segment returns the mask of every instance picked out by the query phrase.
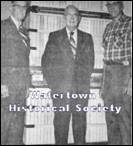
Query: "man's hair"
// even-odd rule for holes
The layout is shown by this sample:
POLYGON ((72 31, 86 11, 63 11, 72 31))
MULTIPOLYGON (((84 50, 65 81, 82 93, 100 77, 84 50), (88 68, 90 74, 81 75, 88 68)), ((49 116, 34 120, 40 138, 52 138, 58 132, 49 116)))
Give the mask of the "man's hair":
POLYGON ((64 15, 68 14, 67 13, 68 9, 75 9, 76 10, 78 15, 80 16, 80 13, 77 7, 73 5, 69 5, 65 8, 64 15))
MULTIPOLYGON (((115 1, 113 2, 117 2, 122 9, 124 9, 124 5, 123 1, 115 1)), ((106 1, 106 3, 109 3, 111 1, 106 1)))
POLYGON ((122 9, 124 9, 124 6, 123 1, 118 1, 119 4, 122 9))
MULTIPOLYGON (((28 8, 29 5, 30 7, 30 2, 32 1, 25 1, 28 8)), ((16 1, 11 1, 12 4, 15 4, 16 1)))
POLYGON ((12 5, 13 4, 17 1, 11 1, 12 5))

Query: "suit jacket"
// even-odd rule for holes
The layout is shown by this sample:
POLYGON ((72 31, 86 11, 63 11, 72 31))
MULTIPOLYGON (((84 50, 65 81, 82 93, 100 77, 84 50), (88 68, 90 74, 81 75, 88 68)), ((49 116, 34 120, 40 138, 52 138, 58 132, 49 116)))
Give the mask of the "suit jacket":
MULTIPOLYGON (((23 88, 26 88, 27 85, 28 87, 30 82, 29 71, 29 57, 30 47, 28 42, 27 46, 26 46, 23 41, 23 38, 18 31, 17 28, 11 18, 9 16, 9 18, 1 22, 1 70, 1 83, 8 86, 9 90, 9 94, 17 94, 15 93, 23 88)), ((28 38, 27 39, 28 41, 28 38)))
POLYGON ((53 91, 58 92, 62 92, 62 93, 70 91, 74 89, 74 91, 79 92, 89 92, 90 78, 92 71, 93 73, 94 61, 94 47, 92 37, 90 34, 83 32, 79 30, 78 31, 77 36, 78 34, 78 41, 76 53, 76 57, 74 60, 73 55, 73 54, 70 47, 70 43, 67 35, 66 28, 63 29, 55 32, 50 33, 48 41, 46 45, 46 48, 42 57, 42 65, 44 77, 45 77, 47 81, 49 86, 53 91))

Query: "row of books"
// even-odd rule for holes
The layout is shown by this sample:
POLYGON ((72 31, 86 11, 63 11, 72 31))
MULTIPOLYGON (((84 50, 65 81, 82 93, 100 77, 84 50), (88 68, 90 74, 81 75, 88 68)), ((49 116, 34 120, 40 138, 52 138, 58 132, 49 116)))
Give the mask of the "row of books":
POLYGON ((39 144, 37 145, 44 144, 55 144, 54 131, 54 127, 53 125, 47 126, 43 125, 39 126, 41 125, 36 125, 35 128, 25 128, 24 131, 24 139, 23 137, 24 141, 24 144, 27 145, 32 145, 39 144))
MULTIPOLYGON (((42 15, 41 13, 40 15, 36 14, 31 14, 30 19, 30 28, 35 29, 37 29, 37 32, 43 33, 47 34, 45 33, 51 33, 49 32, 55 31, 64 27, 65 26, 63 17, 60 15, 44 14, 42 15)), ((110 20, 99 19, 93 18, 82 18, 81 22, 79 26, 79 30, 80 29, 88 33, 90 33, 93 35, 91 36, 100 37, 103 35, 104 30, 106 26, 110 21, 110 20)))
MULTIPOLYGON (((38 49, 36 50, 31 51, 30 58, 30 65, 38 65, 40 66, 42 54, 43 54, 48 38, 50 32, 60 29, 64 27, 64 24, 63 19, 61 15, 43 14, 31 14, 30 28, 32 28, 37 29, 37 33, 35 32, 30 32, 30 36, 31 42, 30 41, 31 46, 35 47, 38 49)), ((80 24, 79 28, 84 31, 90 33, 93 37, 95 47, 96 61, 96 67, 98 68, 102 68, 102 59, 103 55, 102 46, 102 37, 105 27, 109 21, 109 20, 98 19, 90 18, 83 18, 80 24)))
MULTIPOLYGON (((27 98, 27 105, 32 106, 33 106, 33 111, 29 110, 27 110, 27 118, 26 123, 28 124, 49 125, 53 124, 53 121, 54 111, 49 111, 52 110, 47 108, 46 111, 42 108, 47 107, 51 107, 53 106, 52 99, 50 97, 50 89, 46 88, 31 88, 29 98, 27 98), (35 106, 38 108, 34 109, 34 107, 35 106)), ((87 123, 90 124, 105 124, 105 113, 101 111, 102 112, 96 112, 88 111, 87 114, 87 123)), ((100 97, 99 99, 99 91, 98 89, 94 89, 90 91, 96 96, 94 99, 90 99, 88 105, 89 107, 94 106, 98 106, 99 103, 102 107, 103 105, 103 101, 100 97)))
MULTIPOLYGON (((45 125, 39 126, 37 124, 35 128, 31 128, 27 129, 25 127, 24 134, 24 143, 27 145, 44 144, 55 144, 54 130, 54 126, 53 125, 49 126, 43 126, 45 125)), ((99 127, 92 125, 87 125, 86 137, 86 141, 87 143, 100 142, 106 142, 107 140, 107 130, 106 125, 100 125, 99 127)), ((74 140, 73 139, 72 125, 70 121, 70 127, 68 137, 68 143, 73 143, 74 140)))
POLYGON ((68 3, 69 5, 69 2, 67 1, 32 1, 31 5, 37 5, 41 7, 54 7, 61 8, 65 8, 68 3))
POLYGON ((49 30, 52 31, 60 28, 63 27, 64 23, 63 17, 62 15, 48 14, 37 14, 31 13, 30 18, 30 28, 31 28, 43 31, 45 30, 49 30))
POLYGON ((78 9, 79 7, 79 10, 93 11, 98 12, 103 12, 104 10, 104 2, 102 1, 32 1, 31 5, 37 5, 41 7, 48 7, 61 8, 65 8, 67 6, 71 4, 71 5, 75 5, 78 9))
POLYGON ((30 91, 29 97, 27 99, 27 105, 29 106, 33 106, 33 111, 31 110, 27 110, 26 115, 26 125, 43 125, 47 126, 49 125, 53 125, 53 122, 54 112, 51 112, 43 111, 45 107, 52 106, 52 99, 46 98, 42 99, 41 95, 47 95, 48 92, 50 92, 50 89, 46 88, 31 88, 30 91), (37 108, 34 108, 35 107, 37 108))
MULTIPOLYGON (((44 13, 46 14, 39 14, 31 13, 30 18, 30 28, 37 29, 39 31, 43 32, 48 31, 52 31, 60 29, 65 26, 64 20, 62 15, 48 14, 44 13)), ((104 30, 106 25, 111 21, 109 20, 107 20, 95 18, 87 18, 83 17, 81 20, 80 26, 79 27, 90 33, 95 34, 102 34, 104 30)))
MULTIPOLYGON (((53 127, 54 112, 26 112, 26 119, 25 124, 26 126, 24 132, 24 138, 25 144, 53 144, 55 143, 54 134, 54 125, 53 127), (29 129, 28 125, 34 125, 34 127, 30 127, 29 129)), ((95 112, 88 112, 87 115, 87 125, 86 138, 86 142, 95 142, 106 141, 107 139, 107 130, 105 121, 105 117, 104 113, 95 112)), ((32 91, 27 100, 27 105, 40 106, 46 106, 48 103, 51 107, 52 105, 52 100, 50 99, 42 99, 44 100, 39 99, 39 93, 44 92, 42 93, 47 93, 51 90, 47 88, 30 88, 30 91, 32 91), (36 97, 36 98, 33 98, 33 96, 36 97), (38 96, 38 100, 37 97, 37 95, 38 96)), ((90 92, 96 93, 97 97, 95 100, 93 99, 89 102, 88 106, 97 105, 97 103, 99 103, 103 104, 103 102, 99 97, 99 91, 97 90, 94 91, 94 90, 90 92)), ((72 143, 73 141, 72 122, 72 119, 71 119, 69 127, 69 134, 68 138, 69 143, 72 143)))

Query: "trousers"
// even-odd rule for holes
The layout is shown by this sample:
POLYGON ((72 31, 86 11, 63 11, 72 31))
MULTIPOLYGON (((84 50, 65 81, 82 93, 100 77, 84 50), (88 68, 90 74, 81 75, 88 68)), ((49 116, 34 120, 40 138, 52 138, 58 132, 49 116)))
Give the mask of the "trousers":
POLYGON ((56 99, 54 100, 53 101, 53 105, 57 107, 62 106, 64 106, 68 104, 70 106, 70 110, 69 111, 65 111, 61 112, 62 111, 56 111, 54 114, 54 129, 55 141, 57 145, 66 145, 68 142, 68 134, 70 121, 70 117, 72 117, 72 126, 74 141, 75 144, 85 144, 86 126, 86 112, 82 111, 76 111, 76 108, 75 108, 77 104, 80 104, 82 108, 88 105, 88 100, 84 99, 68 99, 70 100, 62 99, 56 99))
POLYGON ((117 114, 113 112, 106 112, 106 119, 107 127, 108 141, 109 145, 127 145, 131 144, 131 101, 131 97, 125 94, 124 92, 128 85, 128 82, 130 78, 131 70, 129 66, 117 65, 105 65, 104 68, 103 83, 101 95, 104 101, 104 105, 107 106, 109 106, 113 104, 115 106, 120 106, 121 108, 121 110, 119 114, 117 114))
POLYGON ((1 144, 4 145, 23 145, 23 138, 24 122, 25 112, 23 111, 10 111, 9 109, 9 105, 14 105, 24 106, 25 104, 26 99, 25 99, 23 90, 21 90, 17 92, 18 93, 11 96, 1 100, 2 101, 1 104, 1 144))

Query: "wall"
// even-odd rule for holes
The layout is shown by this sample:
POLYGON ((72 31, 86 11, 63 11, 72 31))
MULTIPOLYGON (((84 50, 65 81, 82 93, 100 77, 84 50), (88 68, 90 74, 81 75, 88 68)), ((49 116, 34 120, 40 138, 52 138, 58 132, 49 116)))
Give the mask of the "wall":
MULTIPOLYGON (((10 14, 10 13, 9 9, 11 5, 10 1, 1 1, 1 20, 6 19, 10 14)), ((127 15, 132 16, 132 1, 124 1, 125 10, 124 10, 127 15)), ((106 1, 100 1, 103 2, 103 6, 104 4, 104 2, 106 1)), ((63 2, 62 0, 61 2, 63 2)))

